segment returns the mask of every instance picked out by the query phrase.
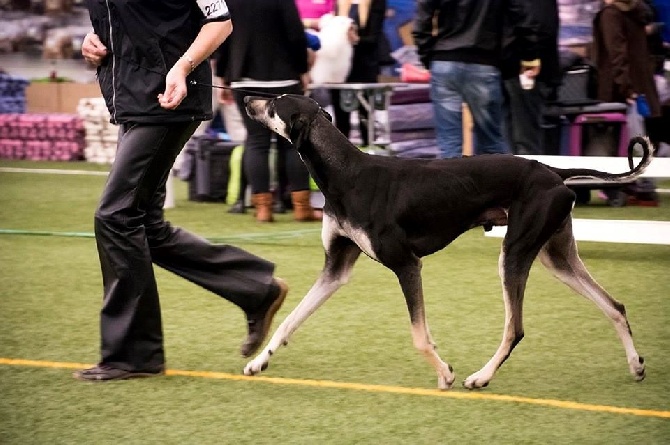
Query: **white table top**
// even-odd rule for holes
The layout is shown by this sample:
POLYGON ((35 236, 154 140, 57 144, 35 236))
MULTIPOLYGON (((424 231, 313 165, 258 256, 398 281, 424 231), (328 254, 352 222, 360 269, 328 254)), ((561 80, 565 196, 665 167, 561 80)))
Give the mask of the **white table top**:
POLYGON ((330 89, 349 90, 379 90, 390 89, 407 86, 409 84, 398 82, 394 82, 392 83, 334 83, 312 84, 308 87, 310 90, 320 88, 330 89))

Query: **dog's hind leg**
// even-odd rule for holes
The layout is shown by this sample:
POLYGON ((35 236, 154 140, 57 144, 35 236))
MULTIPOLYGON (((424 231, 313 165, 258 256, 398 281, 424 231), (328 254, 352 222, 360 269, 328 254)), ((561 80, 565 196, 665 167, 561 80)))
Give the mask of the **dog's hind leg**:
POLYGON ((404 265, 392 268, 397 277, 406 300, 410 318, 413 343, 414 347, 420 351, 437 372, 438 378, 438 388, 444 390, 448 389, 452 386, 455 379, 455 375, 451 366, 443 361, 436 352, 436 346, 430 333, 426 318, 421 275, 421 260, 410 254, 413 261, 404 265))
POLYGON ((243 371, 245 375, 255 375, 266 369, 269 363, 270 358, 282 345, 286 345, 292 333, 334 293, 349 280, 353 266, 360 255, 361 251, 359 247, 349 239, 344 237, 336 237, 329 241, 330 244, 326 247, 326 260, 323 270, 315 283, 298 305, 279 326, 264 349, 252 360, 246 365, 243 371))
POLYGON ((543 265, 548 269, 560 280, 579 294, 595 303, 612 322, 625 350, 630 371, 634 378, 639 381, 644 379, 645 375, 644 359, 638 355, 634 345, 632 335, 624 305, 613 298, 594 280, 587 270, 579 256, 577 246, 572 231, 571 220, 547 242, 541 251, 539 257, 543 265))
POLYGON ((572 209, 574 194, 564 186, 539 190, 535 189, 530 197, 518 200, 510 206, 508 214, 508 229, 499 259, 499 272, 502 284, 505 313, 504 331, 500 345, 492 357, 480 370, 466 378, 463 384, 465 388, 472 389, 486 387, 498 369, 508 358, 515 347, 525 337, 522 320, 524 295, 528 277, 533 262, 541 248, 566 219, 572 209))

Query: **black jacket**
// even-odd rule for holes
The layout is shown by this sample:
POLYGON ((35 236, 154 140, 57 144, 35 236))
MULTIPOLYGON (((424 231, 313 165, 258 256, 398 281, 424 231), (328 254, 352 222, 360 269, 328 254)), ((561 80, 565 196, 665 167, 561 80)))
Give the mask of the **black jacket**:
POLYGON ((367 23, 363 26, 360 21, 360 12, 352 15, 350 11, 338 11, 340 15, 348 15, 353 18, 358 29, 359 41, 354 47, 351 69, 346 80, 348 82, 355 82, 372 83, 376 82, 380 71, 380 64, 381 60, 384 55, 384 32, 383 27, 387 6, 386 0, 371 0, 367 23))
POLYGON ((218 50, 216 72, 227 84, 244 79, 252 79, 256 81, 275 81, 300 80, 300 75, 308 71, 307 52, 307 41, 304 27, 294 2, 286 0, 227 0, 235 30, 218 50))
MULTIPOLYGON (((230 19, 225 1, 221 0, 202 2, 179 0, 87 0, 87 6, 94 31, 107 48, 109 55, 97 69, 97 77, 113 123, 137 122, 144 123, 158 123, 208 120, 212 118, 211 99, 212 89, 200 86, 190 86, 186 98, 174 111, 161 108, 156 97, 165 90, 165 77, 168 71, 189 47, 206 21, 230 19), (208 3, 202 11, 198 3, 208 3)), ((202 63, 189 76, 187 81, 193 79, 207 84, 211 84, 211 69, 208 63, 202 63)))
MULTIPOLYGON (((535 24, 538 32, 537 41, 537 54, 541 62, 541 69, 537 79, 551 86, 561 85, 562 77, 559 60, 558 44, 559 30, 559 17, 557 0, 533 0, 527 2, 529 17, 535 24)), ((506 35, 503 49, 504 53, 503 78, 510 78, 519 75, 520 64, 526 43, 515 35, 514 17, 507 17, 506 35)))
POLYGON ((500 67, 502 63, 502 43, 505 32, 505 17, 509 17, 515 25, 514 33, 524 42, 523 49, 523 60, 534 60, 537 55, 537 25, 530 20, 524 4, 527 0, 417 0, 417 12, 412 33, 422 63, 429 69, 431 60, 455 61, 500 67), (437 34, 433 35, 433 17, 437 13, 437 34))

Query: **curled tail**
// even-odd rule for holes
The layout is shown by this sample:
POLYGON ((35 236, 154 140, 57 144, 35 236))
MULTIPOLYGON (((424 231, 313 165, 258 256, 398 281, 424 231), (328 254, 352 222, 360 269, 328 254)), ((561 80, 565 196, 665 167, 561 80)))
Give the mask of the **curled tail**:
POLYGON ((653 158, 653 147, 648 137, 636 136, 630 140, 628 147, 628 160, 630 171, 623 173, 609 173, 591 169, 581 169, 577 168, 571 169, 565 169, 550 167, 549 168, 560 176, 564 181, 569 179, 588 180, 597 180, 609 182, 628 182, 633 180, 640 176, 651 162, 653 158), (642 158, 635 167, 633 157, 634 147, 638 144, 641 146, 643 151, 642 158))

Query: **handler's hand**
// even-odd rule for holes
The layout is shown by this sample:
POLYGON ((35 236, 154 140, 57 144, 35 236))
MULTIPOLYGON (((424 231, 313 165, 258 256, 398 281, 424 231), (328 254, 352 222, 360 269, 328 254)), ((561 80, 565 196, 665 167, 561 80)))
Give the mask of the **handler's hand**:
POLYGON ((305 73, 301 74, 300 79, 302 88, 305 93, 309 90, 309 84, 310 86, 312 80, 309 71, 305 73))
POLYGON ((158 99, 160 106, 166 109, 174 109, 179 106, 187 94, 186 76, 190 73, 187 67, 186 69, 180 59, 170 70, 166 76, 166 87, 164 93, 158 95, 158 99))
POLYGON ((81 51, 84 58, 88 63, 95 67, 99 66, 107 55, 108 54, 107 49, 96 34, 91 32, 86 35, 83 42, 81 51))
POLYGON ((360 36, 358 32, 358 29, 356 25, 352 24, 349 28, 347 34, 348 39, 351 44, 354 45, 358 44, 360 40, 360 36))
POLYGON ((527 77, 534 78, 538 76, 541 70, 541 63, 539 59, 536 59, 531 61, 522 60, 521 65, 520 74, 525 74, 527 77))
POLYGON ((232 90, 225 88, 227 89, 219 89, 218 92, 218 99, 219 103, 224 104, 231 104, 235 103, 235 99, 232 90))

